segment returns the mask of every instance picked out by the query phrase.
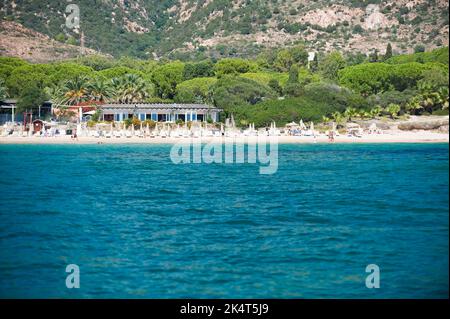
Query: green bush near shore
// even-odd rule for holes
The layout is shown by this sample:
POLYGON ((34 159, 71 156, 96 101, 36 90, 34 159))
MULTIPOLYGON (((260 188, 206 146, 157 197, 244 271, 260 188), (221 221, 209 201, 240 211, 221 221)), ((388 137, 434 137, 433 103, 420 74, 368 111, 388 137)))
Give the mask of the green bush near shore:
POLYGON ((260 127, 269 126, 272 121, 274 121, 279 125, 283 125, 289 122, 294 121, 298 122, 301 118, 304 121, 310 121, 319 122, 322 118, 324 116, 333 112, 335 108, 326 103, 315 101, 305 97, 300 97, 296 98, 290 98, 282 100, 272 100, 253 105, 243 105, 232 108, 232 111, 235 116, 237 123, 255 123, 255 127, 260 127))

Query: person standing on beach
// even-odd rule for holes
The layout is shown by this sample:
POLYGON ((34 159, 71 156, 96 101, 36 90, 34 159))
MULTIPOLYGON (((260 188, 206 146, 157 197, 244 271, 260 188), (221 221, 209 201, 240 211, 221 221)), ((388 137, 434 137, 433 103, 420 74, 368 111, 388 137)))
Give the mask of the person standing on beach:
POLYGON ((328 136, 329 134, 329 142, 334 142, 334 131, 332 130, 330 130, 328 136))

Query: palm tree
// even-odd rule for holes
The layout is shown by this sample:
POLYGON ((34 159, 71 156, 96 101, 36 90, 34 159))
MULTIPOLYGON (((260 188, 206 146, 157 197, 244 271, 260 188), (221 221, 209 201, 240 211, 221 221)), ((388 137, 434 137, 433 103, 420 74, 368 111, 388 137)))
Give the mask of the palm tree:
POLYGON ((379 116, 380 115, 382 111, 382 107, 378 105, 376 106, 369 111, 369 114, 370 118, 374 119, 375 118, 379 116))
POLYGON ((421 98, 421 96, 420 95, 413 97, 406 105, 406 109, 413 115, 417 115, 423 108, 421 98))
POLYGON ((417 84, 417 88, 418 88, 420 92, 424 93, 425 92, 429 92, 433 90, 433 86, 430 82, 424 81, 419 81, 417 84))
POLYGON ((440 88, 439 88, 438 92, 440 99, 440 103, 442 107, 443 111, 444 110, 449 108, 449 88, 447 87, 442 87, 440 88))
POLYGON ((401 109, 400 105, 391 103, 391 105, 390 103, 386 109, 386 110, 390 115, 392 119, 395 119, 400 111, 401 109))
POLYGON ((84 76, 79 76, 75 78, 66 82, 64 88, 66 92, 65 96, 69 105, 76 105, 89 99, 87 93, 88 79, 84 76))
POLYGON ((362 110, 359 113, 359 117, 364 120, 367 119, 372 119, 373 117, 372 118, 372 113, 370 111, 366 111, 362 110))
POLYGON ((105 102, 109 100, 113 94, 113 91, 111 85, 105 81, 99 80, 101 79, 97 79, 93 81, 89 83, 88 82, 87 88, 89 99, 94 101, 101 102, 105 102))
POLYGON ((128 74, 122 77, 113 79, 111 83, 114 89, 115 93, 114 99, 119 103, 134 103, 142 101, 149 96, 147 84, 143 79, 138 76, 134 74, 128 74))
POLYGON ((345 119, 343 115, 339 112, 333 112, 331 115, 334 122, 336 122, 337 125, 342 125, 345 121, 345 119))
POLYGON ((332 120, 330 118, 326 116, 322 116, 322 123, 328 123, 332 120))
POLYGON ((448 87, 440 87, 437 91, 431 92, 424 92, 412 98, 406 106, 408 110, 413 114, 417 114, 421 111, 426 111, 431 113, 435 110, 440 109, 444 110, 449 108, 449 91, 448 87))
POLYGON ((63 87, 59 86, 50 86, 52 87, 48 87, 44 88, 44 93, 49 97, 52 104, 53 111, 57 117, 58 118, 64 113, 67 107, 66 102, 67 104, 67 99, 65 95, 65 90, 63 87))
POLYGON ((344 113, 344 116, 347 117, 349 121, 352 121, 352 118, 354 118, 358 116, 359 115, 357 110, 354 108, 350 107, 346 109, 344 113))

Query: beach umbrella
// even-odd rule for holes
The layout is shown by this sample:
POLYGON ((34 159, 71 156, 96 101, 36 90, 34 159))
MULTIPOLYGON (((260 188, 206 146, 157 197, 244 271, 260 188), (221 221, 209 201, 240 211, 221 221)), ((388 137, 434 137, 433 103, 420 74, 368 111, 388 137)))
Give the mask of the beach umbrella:
POLYGON ((360 125, 356 123, 347 123, 346 126, 348 128, 360 128, 360 125))
POLYGON ((231 114, 231 126, 234 128, 235 127, 235 123, 234 116, 235 115, 231 114))
POLYGON ((302 119, 301 118, 299 125, 301 129, 306 129, 306 127, 302 119))
POLYGON ((295 122, 292 122, 287 124, 286 123, 286 127, 295 127, 299 125, 295 122))

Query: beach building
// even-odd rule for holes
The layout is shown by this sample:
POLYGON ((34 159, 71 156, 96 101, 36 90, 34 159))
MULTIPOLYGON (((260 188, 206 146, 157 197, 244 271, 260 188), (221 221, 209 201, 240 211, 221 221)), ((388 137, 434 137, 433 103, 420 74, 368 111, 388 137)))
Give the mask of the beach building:
POLYGON ((16 111, 16 106, 17 100, 13 99, 7 99, 0 101, 0 124, 3 124, 7 122, 12 122, 14 118, 15 122, 17 120, 16 111))
MULTIPOLYGON (((23 122, 24 118, 24 114, 21 112, 17 112, 17 99, 6 99, 0 102, 0 126, 7 122, 23 122)), ((52 106, 51 102, 47 101, 40 106, 36 108, 31 108, 33 119, 38 119, 50 117, 52 110, 52 106)))
POLYGON ((176 122, 177 120, 181 120, 185 122, 205 122, 209 120, 216 122, 219 120, 219 114, 222 110, 206 104, 179 104, 175 103, 171 104, 155 103, 135 103, 131 104, 104 104, 97 107, 101 112, 103 121, 113 121, 120 122, 135 117, 142 121, 147 120, 152 120, 156 122, 176 122))

